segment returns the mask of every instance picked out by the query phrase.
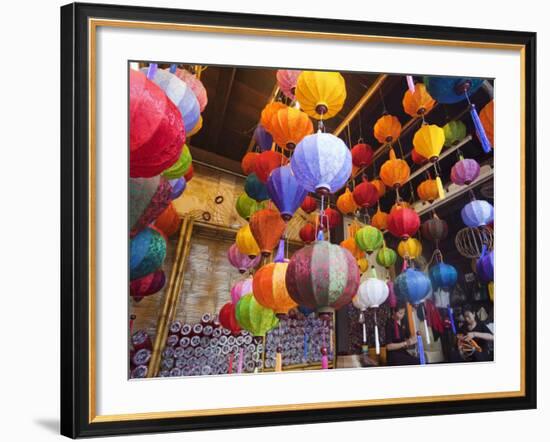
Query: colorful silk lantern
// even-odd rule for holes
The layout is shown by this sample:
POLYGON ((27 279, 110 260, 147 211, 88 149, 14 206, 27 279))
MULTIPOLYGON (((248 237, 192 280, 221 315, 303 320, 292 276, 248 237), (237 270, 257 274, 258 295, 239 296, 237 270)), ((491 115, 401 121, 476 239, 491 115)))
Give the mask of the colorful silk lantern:
POLYGON ((298 181, 310 192, 317 192, 322 195, 336 192, 345 185, 350 176, 352 167, 351 154, 344 142, 339 137, 326 133, 318 132, 318 133, 307 136, 299 143, 295 150, 291 160, 291 167, 294 174, 298 181))
POLYGON ((166 242, 163 236, 156 229, 150 228, 146 228, 133 237, 130 242, 130 280, 135 280, 155 271, 162 265, 166 256, 166 242))
POLYGON ((358 206, 363 208, 367 208, 372 207, 378 202, 379 196, 378 190, 376 186, 371 183, 365 178, 363 178, 363 182, 356 186, 353 192, 353 199, 358 206))
POLYGON ((140 278, 132 280, 130 283, 130 294, 134 299, 139 300, 144 297, 154 294, 158 292, 164 287, 166 280, 165 274, 163 270, 158 270, 148 274, 140 278))
POLYGON ((322 228, 333 229, 342 223, 342 217, 340 213, 336 210, 329 207, 324 212, 322 216, 320 214, 319 224, 322 228))
POLYGON ((292 299, 299 304, 319 311, 336 310, 348 304, 356 293, 359 285, 360 278, 358 266, 352 255, 345 249, 337 245, 332 244, 327 241, 319 241, 304 247, 293 254, 286 272, 286 286, 292 299))
POLYGON ((235 310, 235 316, 240 327, 246 330, 256 337, 264 337, 266 333, 276 327, 280 322, 272 310, 264 307, 256 301, 256 300, 251 292, 241 298, 236 305, 235 310))
POLYGON ((240 228, 237 233, 235 242, 239 251, 243 254, 247 255, 252 259, 260 254, 260 249, 251 231, 249 223, 240 228))
POLYGON ((431 111, 436 103, 427 90, 425 85, 421 83, 417 83, 415 86, 414 91, 408 90, 405 93, 402 102, 405 112, 412 117, 419 117, 431 111))
POLYGON ((396 252, 392 249, 388 247, 384 243, 382 247, 378 250, 376 258, 376 262, 383 267, 388 268, 394 265, 396 261, 397 257, 396 252))
POLYGON ((372 147, 368 144, 364 143, 359 143, 352 147, 351 151, 352 157, 352 161, 353 165, 360 168, 365 168, 371 165, 374 154, 372 147))
POLYGON ((178 160, 171 166, 165 170, 162 174, 162 176, 168 179, 175 179, 181 177, 187 173, 192 162, 192 158, 189 149, 187 145, 183 145, 182 152, 178 160))
POLYGON ((283 155, 277 152, 273 151, 267 151, 260 153, 256 160, 254 170, 257 177, 262 183, 266 183, 269 176, 272 171, 277 168, 285 165, 288 163, 288 159, 283 155))
POLYGON ((317 209, 317 203, 315 199, 309 195, 307 195, 304 199, 300 207, 305 213, 309 214, 313 212, 317 209))
POLYGON ((379 197, 379 198, 383 197, 386 191, 386 187, 382 180, 378 179, 377 179, 370 181, 377 189, 379 197))
POLYGON ((186 188, 187 184, 187 183, 184 177, 180 177, 180 178, 173 179, 168 181, 170 185, 171 189, 170 199, 173 201, 181 196, 186 188))
POLYGON ((185 140, 185 130, 179 109, 174 105, 161 88, 151 81, 141 72, 130 69, 130 101, 129 105, 130 137, 130 176, 134 178, 140 177, 149 178, 157 175, 177 161, 180 156, 185 140))
POLYGON ((227 255, 228 260, 231 265, 235 268, 242 274, 249 270, 254 268, 260 263, 261 259, 259 255, 254 258, 251 258, 246 254, 240 252, 236 244, 232 244, 228 250, 227 255))
POLYGON ((394 149, 390 149, 389 158, 381 167, 380 172, 380 177, 385 185, 396 189, 406 183, 410 175, 410 169, 406 161, 397 158, 394 149))
POLYGON ((469 203, 465 205, 461 211, 461 216, 464 223, 466 225, 469 227, 477 227, 484 226, 490 223, 494 218, 494 209, 492 205, 486 201, 482 200, 474 200, 469 203))
POLYGON ((277 82, 280 89, 286 97, 290 98, 291 100, 295 100, 295 94, 297 83, 298 78, 302 71, 300 70, 287 70, 279 69, 276 74, 277 82))
POLYGON ((257 161, 260 154, 256 152, 250 152, 246 153, 241 161, 241 167, 244 174, 248 176, 249 175, 255 171, 256 160, 257 161))
POLYGON ((308 244, 315 241, 316 240, 316 236, 317 234, 315 226, 311 223, 307 223, 300 229, 299 234, 300 238, 304 243, 308 244))
POLYGON ((414 163, 418 165, 422 165, 426 163, 428 160, 428 159, 424 157, 417 152, 413 149, 412 151, 411 149, 411 158, 414 163))
POLYGON ((394 285, 394 289, 398 296, 414 305, 417 305, 423 301, 430 293, 432 288, 430 280, 424 273, 416 269, 410 267, 395 278, 394 285))
POLYGON ((304 137, 313 133, 313 125, 307 114, 296 108, 287 107, 280 110, 273 115, 271 123, 271 134, 276 143, 281 147, 288 150, 293 150, 296 146, 304 137))
POLYGON ((253 278, 251 275, 250 277, 237 281, 232 287, 230 291, 230 295, 231 297, 232 303, 236 305, 241 298, 247 294, 252 293, 253 287, 253 278))
POLYGON ((437 244, 440 241, 446 238, 448 234, 448 226, 446 221, 438 217, 434 214, 433 218, 431 218, 423 222, 421 226, 421 232, 423 237, 437 244))
POLYGON ((271 133, 271 122, 274 114, 280 110, 286 108, 287 106, 280 102, 274 102, 269 103, 265 106, 261 113, 260 122, 264 129, 271 133))
POLYGON ((236 307, 232 302, 228 302, 222 306, 218 315, 219 321, 222 327, 228 330, 234 335, 240 333, 241 329, 235 315, 235 311, 236 307))
POLYGON ((481 122, 484 129, 486 135, 492 147, 494 147, 494 101, 492 100, 485 105, 479 114, 479 118, 481 122))
POLYGON ((423 124, 416 132, 413 138, 414 149, 417 153, 433 162, 437 160, 445 143, 445 134, 442 128, 436 125, 423 124))
POLYGON ((387 213, 380 210, 380 206, 379 205, 376 212, 371 218, 371 226, 372 226, 382 231, 387 230, 387 225, 388 215, 387 213))
POLYGON ((440 103, 450 104, 459 102, 465 99, 465 93, 473 94, 482 84, 484 80, 465 77, 424 77, 424 83, 431 96, 440 103))
POLYGON ((481 281, 486 283, 490 282, 494 280, 494 250, 488 251, 484 247, 482 254, 476 263, 476 271, 478 276, 481 281))
POLYGON ((163 232, 166 237, 169 237, 176 233, 179 229, 182 221, 175 208, 171 202, 166 209, 157 217, 154 224, 156 228, 163 232))
POLYGON ((450 121, 443 126, 445 141, 444 146, 449 147, 457 144, 466 137, 467 131, 465 124, 460 120, 454 120, 450 121))
POLYGON ((176 69, 175 75, 186 83, 190 87, 198 101, 199 105, 200 112, 202 113, 208 103, 207 91, 203 84, 197 76, 188 71, 184 69, 176 69))
POLYGON ((420 200, 425 201, 431 202, 437 199, 439 196, 438 188, 436 180, 432 179, 428 179, 423 181, 418 185, 417 190, 417 194, 420 200))
POLYGON ((407 239, 400 242, 397 249, 400 256, 405 259, 405 258, 414 259, 418 258, 422 253, 422 245, 420 241, 415 238, 411 237, 407 239))
POLYGON ((347 187, 344 193, 339 196, 336 202, 337 207, 340 212, 346 215, 350 215, 354 213, 358 208, 357 204, 356 204, 351 191, 347 187))
POLYGON ((370 254, 375 250, 379 248, 383 245, 383 235, 381 231, 376 228, 372 226, 365 226, 360 228, 355 235, 355 240, 360 249, 370 254))
POLYGON ((447 264, 443 262, 439 262, 430 269, 429 274, 433 289, 437 289, 440 288, 448 290, 452 289, 456 284, 458 276, 457 271, 452 265, 447 264))
POLYGON ((269 194, 268 194, 266 185, 260 181, 257 177, 255 173, 251 173, 251 174, 247 176, 244 187, 246 194, 251 198, 259 202, 269 199, 269 194))
POLYGON ((479 176, 480 172, 480 166, 478 162, 472 159, 466 159, 462 158, 456 163, 452 167, 450 176, 451 180, 454 184, 461 185, 468 185, 472 183, 479 176))
POLYGON ((242 193, 237 199, 236 204, 236 210, 239 215, 244 219, 248 221, 251 215, 257 211, 261 209, 265 208, 265 204, 262 202, 259 203, 253 199, 249 197, 246 193, 242 193))
POLYGON ((374 135, 377 140, 383 145, 392 143, 398 139, 400 135, 402 127, 400 122, 398 118, 394 116, 390 115, 384 115, 375 122, 374 128, 374 135))
POLYGON ((420 219, 417 213, 412 209, 405 207, 395 206, 390 212, 388 216, 388 229, 396 238, 406 239, 413 235, 417 232, 420 225, 420 219))
POLYGON ((273 310, 276 315, 286 315, 289 311, 298 306, 288 293, 286 286, 285 278, 288 266, 288 262, 274 262, 265 265, 256 271, 253 278, 253 294, 257 302, 265 307, 273 310))
POLYGON ((254 132, 253 137, 256 143, 260 148, 261 151, 271 150, 273 143, 273 139, 270 133, 260 124, 258 124, 254 132))
POLYGON ((249 225, 253 236, 257 243, 263 256, 269 256, 271 252, 277 245, 285 230, 286 226, 285 222, 281 219, 281 215, 277 210, 266 208, 256 212, 251 216, 249 225))
POLYGON ((346 239, 340 242, 340 246, 348 250, 356 260, 359 260, 365 257, 365 252, 360 249, 357 244, 353 236, 351 236, 346 239))
POLYGON ((326 120, 337 114, 342 108, 346 98, 346 90, 345 81, 342 75, 337 72, 313 71, 304 71, 298 76, 295 95, 301 109, 307 114, 313 118, 326 120))
POLYGON ((188 137, 190 137, 194 135, 199 132, 202 128, 203 124, 203 117, 199 115, 199 119, 197 123, 187 134, 188 137))
POLYGON ((172 199, 172 188, 166 179, 157 176, 149 179, 141 178, 130 178, 129 191, 129 214, 130 236, 133 237, 156 219, 168 206, 172 199))
POLYGON ((290 167, 288 166, 278 167, 272 171, 267 181, 267 187, 268 195, 280 212, 281 217, 286 221, 290 220, 307 195, 307 191, 301 186, 294 176, 290 167))
POLYGON ((187 183, 193 178, 194 172, 193 165, 191 164, 187 172, 184 176, 185 179, 187 183))

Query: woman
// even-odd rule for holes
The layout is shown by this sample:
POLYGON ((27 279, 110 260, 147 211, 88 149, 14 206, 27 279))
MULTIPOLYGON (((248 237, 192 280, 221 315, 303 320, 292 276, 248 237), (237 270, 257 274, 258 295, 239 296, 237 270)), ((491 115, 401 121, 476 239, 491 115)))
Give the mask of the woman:
POLYGON ((459 349, 462 355, 463 359, 477 362, 482 361, 488 361, 493 359, 489 354, 489 345, 494 339, 493 335, 489 328, 484 324, 476 320, 476 316, 474 310, 469 305, 463 308, 464 323, 461 329, 461 333, 457 335, 459 349))
POLYGON ((408 328, 404 326, 403 321, 406 311, 406 307, 404 303, 398 303, 396 307, 393 311, 391 319, 388 321, 386 331, 386 339, 387 361, 388 365, 392 365, 396 366, 401 365, 415 365, 421 363, 417 357, 411 355, 406 349, 416 344, 416 339, 410 336, 408 328))

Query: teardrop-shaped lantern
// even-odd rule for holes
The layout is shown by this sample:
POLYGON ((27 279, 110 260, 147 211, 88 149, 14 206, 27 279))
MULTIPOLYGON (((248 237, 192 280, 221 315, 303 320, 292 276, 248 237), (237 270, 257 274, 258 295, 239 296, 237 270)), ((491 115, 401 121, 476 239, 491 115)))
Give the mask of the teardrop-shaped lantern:
POLYGON ((249 175, 255 171, 255 168, 256 162, 260 154, 256 152, 250 152, 246 153, 241 161, 241 167, 244 174, 248 176, 249 175))
POLYGON ((395 251, 384 244, 377 252, 376 261, 378 264, 386 268, 388 268, 394 265, 397 259, 397 255, 395 251))
POLYGON ((454 184, 461 185, 467 185, 471 184, 475 180, 476 180, 480 173, 480 165, 475 160, 471 159, 462 159, 455 163, 452 168, 450 176, 451 180, 454 184))
POLYGON ((414 149, 417 153, 433 162, 438 159, 445 142, 445 134, 442 128, 433 124, 423 124, 416 132, 413 138, 413 143, 414 149))
POLYGON ((252 292, 253 282, 253 277, 252 276, 238 281, 231 287, 230 294, 233 304, 237 304, 240 299, 247 294, 252 292))
POLYGON ((419 117, 431 111, 436 103, 427 90, 425 85, 422 83, 415 84, 414 92, 408 89, 405 93, 402 102, 405 112, 412 117, 419 117))
POLYGON ((203 84, 197 76, 186 70, 177 68, 175 74, 175 75, 186 83, 188 87, 190 87, 198 101, 199 105, 199 109, 202 114, 208 102, 207 93, 206 89, 203 84))
POLYGON ((382 180, 378 179, 376 179, 371 181, 370 181, 377 189, 379 197, 380 198, 382 198, 384 195, 386 191, 386 187, 382 180))
POLYGON ((492 250, 489 252, 484 252, 476 262, 476 271, 478 276, 482 282, 490 282, 494 280, 494 251, 492 250))
POLYGON ((359 207, 366 208, 373 207, 378 201, 379 197, 378 188, 371 183, 365 178, 363 178, 363 182, 356 186, 353 192, 353 198, 355 202, 359 207))
POLYGON ((397 249, 399 254, 402 258, 417 259, 422 253, 422 245, 420 241, 415 238, 411 237, 407 239, 400 242, 397 249))
POLYGON ((172 202, 168 207, 158 216, 154 223, 155 227, 161 231, 167 238, 171 236, 176 233, 179 229, 182 221, 175 208, 172 202))
POLYGON ((450 121, 443 126, 445 141, 444 145, 448 147, 458 144, 462 140, 466 137, 467 131, 465 124, 460 120, 454 120, 450 121))
POLYGON ((398 118, 394 116, 390 115, 384 115, 375 122, 374 128, 374 135, 377 140, 382 144, 392 143, 398 139, 401 133, 402 126, 398 118))
POLYGON ((271 134, 260 124, 258 124, 254 132, 253 137, 255 142, 259 147, 261 151, 271 150, 273 143, 273 139, 271 134))
POLYGON ((399 297, 409 302, 414 305, 421 303, 430 293, 432 289, 430 279, 422 272, 416 269, 410 267, 395 278, 394 285, 394 289, 399 297))
POLYGON ((155 271, 162 265, 166 256, 166 242, 161 233, 154 228, 146 228, 133 237, 130 242, 130 257, 129 261, 130 273, 130 280, 135 280, 155 271))
POLYGON ((466 99, 466 92, 470 95, 474 93, 482 84, 483 80, 470 77, 436 77, 430 76, 428 77, 424 77, 424 83, 431 96, 440 103, 450 104, 459 102, 466 99))
POLYGON ((423 222, 421 226, 421 232, 423 237, 433 242, 437 242, 443 240, 447 237, 448 233, 448 226, 446 221, 434 215, 434 217, 423 222))
POLYGON ((249 293, 241 298, 238 302, 235 308, 235 315, 239 325, 256 337, 264 337, 266 333, 276 327, 280 323, 273 310, 266 308, 257 302, 252 293, 249 293))
POLYGON ((286 275, 286 286, 290 295, 298 304, 321 311, 328 310, 336 310, 348 304, 356 293, 359 285, 360 278, 358 266, 354 258, 346 249, 326 241, 318 241, 311 245, 306 246, 294 253, 290 261, 286 275))
POLYGON ((492 205, 486 201, 482 200, 475 200, 465 205, 461 211, 461 216, 464 223, 466 225, 469 227, 477 227, 484 226, 490 223, 494 218, 494 209, 492 205))
POLYGON ((256 267, 260 262, 261 258, 259 255, 254 258, 251 258, 246 254, 240 252, 236 244, 232 244, 228 250, 227 255, 229 263, 238 270, 241 274, 247 271, 256 267))
POLYGON ((271 133, 271 122, 273 117, 278 111, 287 107, 286 105, 280 102, 275 101, 270 103, 265 106, 261 113, 260 122, 264 129, 271 133))
POLYGON ((387 230, 388 224, 388 215, 387 213, 380 210, 379 206, 376 212, 371 218, 371 226, 372 226, 382 231, 387 230))
POLYGON ((265 208, 265 204, 262 202, 259 203, 253 199, 249 197, 246 193, 242 193, 237 199, 236 204, 236 210, 239 215, 243 218, 248 221, 248 220, 252 214, 261 209, 265 208))
POLYGON ((494 101, 492 100, 486 104, 480 112, 479 117, 487 137, 490 142, 492 147, 494 148, 494 101))
POLYGON ((269 176, 272 171, 277 168, 285 165, 288 163, 288 159, 283 155, 277 152, 273 151, 266 151, 259 154, 255 163, 255 168, 254 170, 257 177, 262 183, 266 183, 269 176))
POLYGON ((252 259, 260 254, 260 249, 251 231, 249 223, 240 228, 237 233, 235 242, 239 251, 243 254, 247 255, 252 259))
POLYGON ((406 239, 415 234, 420 226, 420 219, 417 213, 413 209, 397 206, 392 209, 388 217, 388 229, 396 238, 406 239))
POLYGON ((383 235, 381 231, 376 228, 372 226, 365 226, 358 230, 355 236, 355 240, 360 249, 368 253, 369 254, 383 245, 383 235))
POLYGON ((295 100, 295 94, 297 83, 298 78, 302 71, 300 70, 285 70, 279 69, 276 74, 277 82, 280 89, 286 97, 290 98, 291 100, 295 100))
POLYGON ((254 238, 260 249, 263 256, 269 256, 271 252, 278 244, 285 230, 286 226, 285 222, 281 218, 280 213, 276 210, 267 208, 258 211, 253 214, 250 219, 250 229, 254 238))
POLYGON ((406 183, 410 175, 410 169, 406 161, 397 158, 394 149, 390 149, 389 158, 381 167, 380 172, 380 177, 385 185, 396 189, 406 183))
POLYGON ((232 302, 228 302, 222 306, 218 315, 221 326, 230 331, 234 335, 240 333, 241 329, 235 315, 235 306, 232 302))
POLYGON ((344 193, 339 196, 336 202, 337 207, 340 212, 346 215, 350 215, 354 213, 358 208, 357 204, 355 203, 353 195, 349 188, 346 188, 344 193))
POLYGON ((329 207, 324 212, 324 216, 319 219, 319 225, 323 228, 333 229, 342 223, 342 217, 340 213, 336 210, 329 207))
POLYGON ((251 198, 259 202, 269 199, 266 185, 260 181, 257 177, 255 173, 251 173, 251 174, 247 176, 244 187, 246 194, 251 198))
POLYGON ((293 150, 296 146, 304 137, 313 133, 313 125, 307 114, 296 108, 287 107, 278 111, 273 115, 271 123, 271 133, 276 143, 281 147, 288 150, 293 150))
POLYGON ((352 147, 351 151, 352 155, 352 161, 353 165, 360 168, 365 168, 371 165, 374 154, 372 147, 368 144, 364 143, 359 143, 352 147))
POLYGON ((443 262, 439 262, 430 269, 429 273, 433 289, 442 288, 448 290, 452 289, 456 284, 458 276, 457 271, 452 265, 447 264, 443 262))
POLYGON ((290 220, 307 195, 307 191, 299 184, 291 170, 290 166, 279 167, 273 170, 270 175, 267 182, 267 189, 270 198, 279 210, 282 218, 286 221, 290 220))
POLYGON ((423 181, 418 185, 417 189, 417 193, 420 200, 425 201, 431 202, 435 200, 439 197, 438 187, 435 179, 428 179, 423 181))
POLYGON ((256 271, 253 278, 253 294, 259 304, 274 311, 278 315, 285 315, 293 308, 297 307, 297 305, 290 296, 287 290, 285 279, 288 266, 288 262, 274 262, 265 265, 256 271))
POLYGON ((307 195, 304 199, 300 207, 305 213, 309 214, 313 212, 317 209, 317 203, 315 199, 309 195, 307 195))
POLYGON ((351 154, 344 142, 339 137, 326 133, 318 132, 318 133, 307 136, 299 143, 295 150, 291 160, 292 171, 299 182, 310 192, 317 192, 320 194, 327 194, 336 192, 345 185, 350 176, 352 167, 351 154))
POLYGON ((316 239, 317 234, 315 226, 311 223, 307 223, 300 229, 299 234, 300 238, 304 243, 309 244, 315 241, 316 239))
POLYGON ((300 105, 301 109, 313 118, 326 120, 337 114, 342 108, 346 98, 346 87, 344 77, 338 72, 312 71, 303 71, 298 78, 296 89, 296 98, 300 105))
POLYGON ((182 177, 189 169, 192 162, 192 158, 188 146, 184 145, 182 149, 182 152, 178 160, 171 166, 162 172, 162 176, 168 179, 174 179, 182 177))

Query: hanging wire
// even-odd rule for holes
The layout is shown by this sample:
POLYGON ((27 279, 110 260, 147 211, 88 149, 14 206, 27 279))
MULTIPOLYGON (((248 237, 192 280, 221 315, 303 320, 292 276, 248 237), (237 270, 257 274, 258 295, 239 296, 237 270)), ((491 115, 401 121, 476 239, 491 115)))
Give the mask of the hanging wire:
POLYGON ((360 108, 358 115, 359 115, 358 119, 359 127, 359 138, 358 143, 362 143, 363 142, 362 125, 362 121, 361 123, 362 118, 361 114, 361 110, 360 108))
POLYGON ((382 90, 382 87, 380 87, 379 91, 380 99, 382 104, 383 110, 383 115, 388 114, 388 113, 385 102, 382 90))

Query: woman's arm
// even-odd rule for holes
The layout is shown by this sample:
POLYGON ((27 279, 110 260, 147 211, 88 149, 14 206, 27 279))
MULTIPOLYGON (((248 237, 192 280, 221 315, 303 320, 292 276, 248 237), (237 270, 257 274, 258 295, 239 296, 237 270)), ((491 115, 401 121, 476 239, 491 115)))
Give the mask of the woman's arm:
POLYGON ((386 345, 386 349, 389 351, 399 350, 407 347, 407 342, 405 341, 397 343, 389 343, 386 345))
POLYGON ((469 332, 467 336, 471 338, 478 338, 489 341, 493 341, 494 339, 493 335, 491 333, 479 332, 469 332))

